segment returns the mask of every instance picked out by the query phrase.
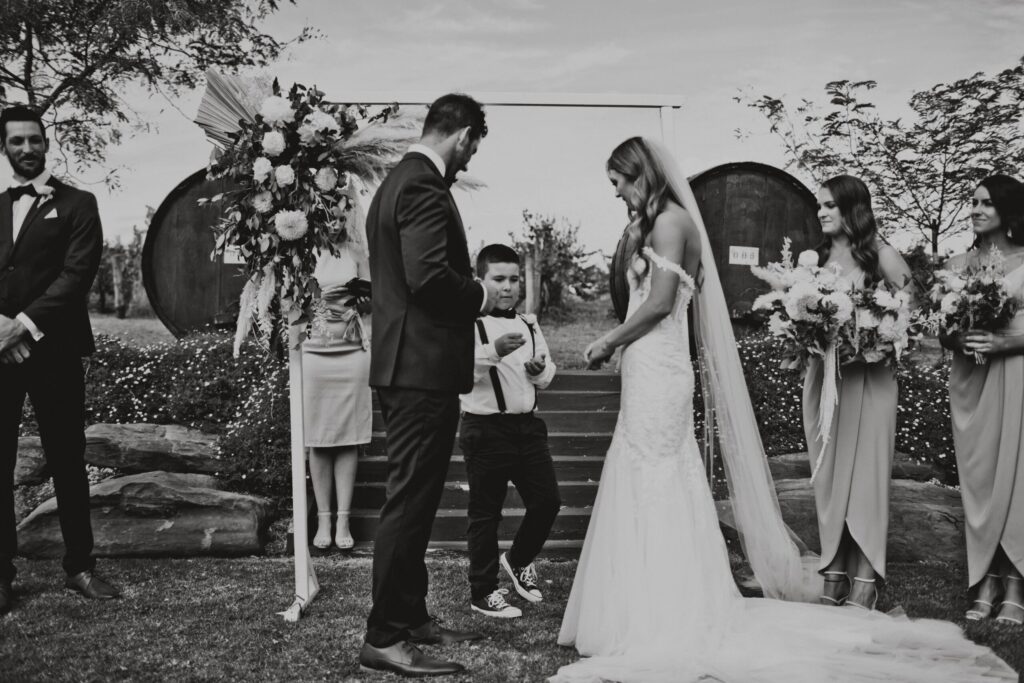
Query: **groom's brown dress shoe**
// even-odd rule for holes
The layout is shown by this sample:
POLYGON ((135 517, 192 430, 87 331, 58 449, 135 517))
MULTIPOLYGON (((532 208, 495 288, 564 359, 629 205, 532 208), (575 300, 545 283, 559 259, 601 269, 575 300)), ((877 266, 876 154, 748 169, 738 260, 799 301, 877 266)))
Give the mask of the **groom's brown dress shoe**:
POLYGON ((88 570, 68 577, 65 582, 66 587, 77 592, 87 598, 103 600, 120 597, 120 592, 105 580, 93 572, 88 570))
POLYGON ((484 638, 483 634, 471 631, 463 632, 445 628, 433 619, 418 628, 409 630, 409 642, 419 645, 449 645, 457 643, 478 640, 484 638))
POLYGON ((389 671, 407 677, 423 677, 448 675, 460 673, 465 670, 462 665, 437 659, 426 655, 414 645, 405 640, 387 647, 378 648, 364 642, 359 658, 361 668, 369 670, 389 671))
POLYGON ((0 615, 7 613, 12 608, 13 602, 13 591, 11 581, 4 580, 0 580, 0 615))

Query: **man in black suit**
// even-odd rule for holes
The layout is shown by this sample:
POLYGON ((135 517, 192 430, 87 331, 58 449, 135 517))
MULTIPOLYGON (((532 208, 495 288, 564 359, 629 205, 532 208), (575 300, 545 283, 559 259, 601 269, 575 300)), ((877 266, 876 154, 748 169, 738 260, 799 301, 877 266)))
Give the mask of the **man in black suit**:
POLYGON ((449 189, 457 172, 465 170, 487 130, 482 106, 467 95, 449 94, 437 99, 429 108, 420 143, 413 146, 380 186, 370 206, 366 222, 373 284, 372 313, 374 322, 370 382, 377 390, 387 435, 388 478, 387 493, 375 539, 373 578, 373 605, 359 662, 365 667, 414 676, 440 675, 462 672, 463 666, 429 657, 415 646, 419 644, 448 644, 482 637, 474 633, 462 633, 441 627, 427 613, 428 576, 424 558, 442 492, 459 417, 459 395, 473 388, 473 319, 493 306, 496 294, 473 277, 464 228, 449 189))
POLYGON ((13 496, 13 479, 24 399, 28 394, 34 408, 46 461, 53 478, 66 553, 62 563, 67 575, 66 586, 91 599, 117 598, 118 591, 94 573, 93 543, 89 502, 89 487, 84 461, 84 375, 81 359, 95 350, 86 301, 102 255, 102 231, 94 196, 53 179, 44 166, 49 144, 39 114, 27 107, 13 106, 0 113, 0 143, 18 184, 0 194, 0 613, 10 610, 17 544, 13 496))

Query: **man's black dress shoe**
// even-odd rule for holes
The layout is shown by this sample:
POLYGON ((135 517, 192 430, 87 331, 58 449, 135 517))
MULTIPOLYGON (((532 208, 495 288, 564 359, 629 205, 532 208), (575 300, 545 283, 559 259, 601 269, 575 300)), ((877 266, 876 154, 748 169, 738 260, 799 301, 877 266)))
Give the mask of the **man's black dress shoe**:
POLYGON ((105 600, 120 597, 120 592, 97 574, 87 570, 66 578, 65 586, 89 599, 105 600))
POLYGON ((483 634, 476 632, 461 632, 445 628, 436 621, 432 620, 415 629, 409 631, 409 642, 419 645, 448 645, 463 642, 478 640, 485 638, 483 634))
POLYGON ((13 596, 12 581, 0 580, 0 614, 5 614, 12 608, 13 602, 13 596))
POLYGON ((361 668, 368 670, 389 671, 407 677, 423 677, 448 675, 460 673, 465 670, 462 665, 430 657, 408 641, 402 641, 384 648, 378 648, 364 642, 359 657, 361 668))

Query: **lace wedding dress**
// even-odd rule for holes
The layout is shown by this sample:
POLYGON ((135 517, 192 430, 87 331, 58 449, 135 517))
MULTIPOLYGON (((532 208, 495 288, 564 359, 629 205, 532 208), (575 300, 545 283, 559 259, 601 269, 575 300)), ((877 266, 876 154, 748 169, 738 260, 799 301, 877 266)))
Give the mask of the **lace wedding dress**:
POLYGON ((968 641, 955 624, 932 620, 913 620, 860 610, 770 599, 744 599, 736 588, 694 432, 692 417, 695 380, 690 357, 686 311, 695 290, 693 279, 682 269, 647 248, 648 268, 638 257, 629 272, 630 297, 627 315, 632 315, 649 294, 653 268, 675 271, 680 280, 674 310, 646 335, 625 347, 621 359, 622 388, 620 414, 606 459, 593 512, 558 640, 561 645, 575 646, 584 659, 562 668, 551 680, 556 683, 729 681, 738 683, 850 681, 970 681, 1017 680, 1017 675, 987 648, 968 641))

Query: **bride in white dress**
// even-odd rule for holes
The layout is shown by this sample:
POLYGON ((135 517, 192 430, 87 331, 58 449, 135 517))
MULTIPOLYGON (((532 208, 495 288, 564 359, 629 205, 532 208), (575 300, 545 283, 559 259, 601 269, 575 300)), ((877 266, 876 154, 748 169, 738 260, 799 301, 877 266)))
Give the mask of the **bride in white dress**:
POLYGON ((1017 675, 988 648, 972 644, 953 623, 890 616, 855 608, 835 609, 797 601, 814 601, 822 586, 812 558, 801 558, 782 519, 747 392, 714 260, 694 198, 666 152, 649 140, 631 138, 616 148, 608 162, 609 177, 637 220, 641 242, 628 273, 630 296, 626 322, 586 348, 587 362, 596 367, 621 346, 622 391, 620 412, 558 640, 561 645, 574 646, 584 658, 561 669, 551 680, 557 683, 727 681, 733 682, 910 681, 972 681, 1017 680, 1017 675), (686 314, 691 299, 707 397, 713 408, 736 521, 745 553, 767 598, 743 599, 736 587, 693 427, 692 412, 695 380, 691 363, 686 314))

